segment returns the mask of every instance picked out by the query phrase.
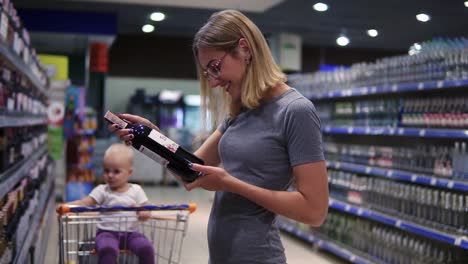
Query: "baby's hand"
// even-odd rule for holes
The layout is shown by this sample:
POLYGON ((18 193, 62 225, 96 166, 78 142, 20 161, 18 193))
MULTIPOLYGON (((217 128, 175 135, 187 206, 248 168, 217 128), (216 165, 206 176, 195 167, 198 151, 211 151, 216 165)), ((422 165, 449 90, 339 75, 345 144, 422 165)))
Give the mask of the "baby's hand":
POLYGON ((139 222, 140 221, 144 221, 148 220, 151 216, 151 212, 149 211, 138 211, 137 213, 139 222))

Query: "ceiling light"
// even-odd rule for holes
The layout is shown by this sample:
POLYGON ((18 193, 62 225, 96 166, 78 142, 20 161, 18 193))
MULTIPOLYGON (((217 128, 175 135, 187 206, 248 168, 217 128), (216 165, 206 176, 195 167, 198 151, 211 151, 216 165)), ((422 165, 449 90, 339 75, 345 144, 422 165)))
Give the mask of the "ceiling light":
POLYGON ((371 37, 377 37, 378 35, 378 31, 375 29, 369 29, 368 31, 367 29, 367 34, 371 37))
POLYGON ((319 2, 319 3, 314 4, 313 7, 316 11, 323 12, 328 10, 328 5, 324 3, 319 2))
POLYGON ((347 46, 350 42, 350 41, 347 37, 342 35, 343 36, 341 36, 336 39, 336 43, 340 46, 347 46))
POLYGON ((422 13, 417 15, 416 16, 417 20, 421 21, 422 22, 426 22, 430 20, 432 18, 427 14, 422 13))
POLYGON ((418 43, 414 43, 414 49, 419 51, 420 50, 422 49, 422 46, 418 43))
POLYGON ((157 22, 161 21, 165 19, 165 14, 160 12, 155 12, 150 15, 150 19, 153 21, 157 21, 157 22))
POLYGON ((143 26, 142 29, 143 32, 148 33, 153 32, 155 28, 154 27, 153 25, 147 24, 143 26))
POLYGON ((465 7, 468 7, 468 1, 465 1, 464 3, 465 7))

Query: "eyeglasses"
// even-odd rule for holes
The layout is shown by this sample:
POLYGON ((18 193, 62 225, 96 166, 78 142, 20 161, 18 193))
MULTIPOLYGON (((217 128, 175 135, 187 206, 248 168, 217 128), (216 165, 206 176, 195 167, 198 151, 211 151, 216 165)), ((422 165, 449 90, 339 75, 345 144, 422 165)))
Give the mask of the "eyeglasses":
POLYGON ((205 77, 206 78, 210 78, 210 77, 215 79, 219 77, 221 70, 221 64, 223 60, 229 52, 228 50, 220 59, 215 60, 211 60, 208 64, 206 68, 203 72, 203 74, 205 77))

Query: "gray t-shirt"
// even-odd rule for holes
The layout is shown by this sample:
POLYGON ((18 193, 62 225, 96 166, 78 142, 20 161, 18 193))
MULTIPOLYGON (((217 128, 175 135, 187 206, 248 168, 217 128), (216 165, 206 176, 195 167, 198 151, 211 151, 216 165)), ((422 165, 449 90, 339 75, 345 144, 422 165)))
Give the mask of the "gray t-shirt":
MULTIPOLYGON (((287 190, 293 179, 292 168, 297 165, 324 160, 322 147, 321 126, 316 110, 311 101, 305 98, 295 88, 288 91, 255 109, 248 110, 240 114, 234 119, 226 119, 218 129, 223 134, 219 144, 219 153, 224 169, 233 176, 248 183, 271 190, 287 190)), ((229 263, 242 264, 246 263, 279 264, 286 263, 284 251, 275 222, 276 214, 239 195, 230 192, 218 191, 213 204, 208 226, 208 239, 211 264, 225 264, 229 263)))

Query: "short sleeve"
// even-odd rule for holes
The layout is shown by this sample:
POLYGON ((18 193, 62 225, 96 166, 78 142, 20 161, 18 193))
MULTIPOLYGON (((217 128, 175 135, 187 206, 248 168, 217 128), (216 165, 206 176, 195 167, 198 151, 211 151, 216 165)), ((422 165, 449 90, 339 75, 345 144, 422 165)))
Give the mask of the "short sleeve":
POLYGON ((220 131, 223 135, 224 133, 227 129, 229 125, 229 123, 231 119, 231 118, 228 117, 224 119, 222 123, 218 126, 217 130, 220 131))
POLYGON ((142 204, 148 202, 148 198, 146 194, 140 185, 134 184, 133 186, 135 187, 136 193, 136 203, 138 204, 142 204))
POLYGON ((293 166, 311 162, 315 162, 324 160, 322 142, 321 123, 316 110, 312 102, 304 98, 300 98, 291 102, 288 106, 285 115, 285 129, 286 141, 290 163, 293 166))
POLYGON ((107 185, 101 184, 94 188, 89 195, 91 197, 98 203, 96 204, 103 204, 103 203, 105 199, 105 186, 107 185))

